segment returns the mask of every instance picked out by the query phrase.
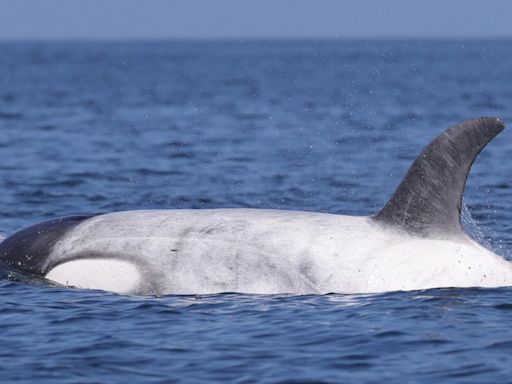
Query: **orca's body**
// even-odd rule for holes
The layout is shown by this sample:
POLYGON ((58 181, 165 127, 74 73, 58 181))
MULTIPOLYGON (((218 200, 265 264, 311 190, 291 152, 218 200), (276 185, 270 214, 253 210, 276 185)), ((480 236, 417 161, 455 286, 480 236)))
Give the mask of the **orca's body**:
POLYGON ((0 259, 9 267, 23 273, 41 276, 64 285, 138 294, 201 294, 223 292, 266 293, 357 293, 449 287, 495 287, 512 285, 512 265, 472 240, 463 232, 459 219, 465 182, 472 163, 483 147, 503 129, 504 125, 496 118, 480 118, 452 127, 439 136, 418 156, 392 198, 379 213, 370 217, 358 217, 306 212, 247 209, 130 211, 93 216, 66 217, 41 223, 17 232, 0 243, 0 259))

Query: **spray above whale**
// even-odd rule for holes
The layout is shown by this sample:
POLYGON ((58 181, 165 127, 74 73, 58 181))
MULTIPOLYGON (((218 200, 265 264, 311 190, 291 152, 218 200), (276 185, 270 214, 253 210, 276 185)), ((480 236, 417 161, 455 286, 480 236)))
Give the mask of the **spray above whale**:
POLYGON ((497 118, 477 118, 449 128, 432 141, 415 160, 393 195, 384 207, 375 215, 361 217, 297 211, 250 209, 165 210, 130 211, 90 216, 69 216, 43 222, 14 233, 0 243, 0 261, 9 268, 25 274, 39 276, 64 285, 133 294, 202 294, 228 292, 271 294, 282 293, 306 294, 379 292, 447 287, 496 287, 512 285, 512 264, 474 241, 465 234, 460 222, 463 191, 472 163, 483 148, 504 129, 503 123, 497 118))

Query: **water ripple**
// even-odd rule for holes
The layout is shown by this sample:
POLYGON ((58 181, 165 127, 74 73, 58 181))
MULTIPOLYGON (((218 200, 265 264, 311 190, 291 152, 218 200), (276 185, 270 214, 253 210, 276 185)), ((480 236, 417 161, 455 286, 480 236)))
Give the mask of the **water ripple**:
MULTIPOLYGON (((230 43, 223 42, 99 43, 0 43, 0 147, 2 151, 0 200, 1 232, 10 233, 34 222, 64 214, 148 208, 194 208, 237 207, 294 209, 369 215, 383 205, 422 146, 448 125, 470 117, 497 114, 507 122, 511 117, 505 106, 512 105, 509 81, 512 53, 508 42, 360 42, 336 41, 328 42, 274 42, 230 43)), ((313 383, 364 382, 509 382, 512 374, 510 320, 512 289, 446 289, 367 295, 241 295, 235 293, 201 296, 134 297, 48 285, 46 280, 12 274, 0 268, 1 375, 4 382, 163 382, 313 383)), ((469 178, 463 213, 464 225, 472 237, 512 259, 512 169, 506 161, 512 152, 507 130, 479 157, 469 178)))

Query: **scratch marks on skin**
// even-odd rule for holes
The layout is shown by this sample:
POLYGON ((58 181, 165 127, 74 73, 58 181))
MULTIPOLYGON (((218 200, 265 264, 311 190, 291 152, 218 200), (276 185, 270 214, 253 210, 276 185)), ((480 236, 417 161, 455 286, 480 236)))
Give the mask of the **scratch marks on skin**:
POLYGON ((322 289, 319 287, 308 278, 308 276, 300 272, 301 271, 297 272, 292 271, 292 274, 296 275, 299 279, 305 283, 308 287, 314 290, 314 293, 320 294, 323 293, 322 289))
POLYGON ((182 231, 179 232, 176 243, 173 249, 177 249, 179 251, 183 251, 183 250, 188 239, 190 234, 194 231, 194 229, 189 227, 185 227, 182 231))
POLYGON ((218 221, 213 223, 199 230, 198 231, 199 234, 203 234, 210 235, 221 233, 226 230, 225 229, 225 220, 220 220, 218 221))
POLYGON ((164 217, 157 225, 157 229, 161 229, 164 225, 168 223, 169 219, 168 217, 164 217))
POLYGON ((174 245, 172 246, 171 251, 170 265, 169 266, 171 271, 177 270, 179 263, 180 259, 179 254, 185 252, 186 245, 189 235, 193 232, 193 228, 186 227, 178 234, 177 239, 174 245))
POLYGON ((242 254, 241 256, 241 251, 237 251, 235 255, 234 265, 235 266, 230 268, 234 275, 234 279, 233 277, 234 283, 233 282, 234 287, 238 290, 241 285, 240 286, 241 267, 240 269, 241 264, 241 260, 242 254))
POLYGON ((317 293, 321 293, 322 289, 316 284, 312 282, 317 280, 313 278, 314 268, 314 264, 309 257, 306 256, 300 263, 297 272, 294 274, 301 279, 300 280, 306 284, 308 288, 314 289, 317 293))
POLYGON ((405 225, 405 221, 409 218, 409 208, 412 200, 413 200, 415 194, 412 190, 411 193, 408 197, 404 210, 404 214, 402 218, 401 224, 402 226, 405 225))
POLYGON ((89 226, 68 240, 84 239, 77 248, 70 247, 71 241, 67 241, 56 252, 55 259, 68 258, 72 253, 86 255, 95 251, 107 258, 110 251, 113 258, 123 259, 136 264, 143 282, 134 293, 149 294, 176 293, 181 294, 227 292, 268 293, 324 293, 338 290, 349 283, 337 283, 335 278, 348 276, 347 267, 340 271, 329 266, 338 266, 341 262, 337 255, 333 261, 332 251, 338 252, 337 243, 339 232, 350 234, 373 227, 367 219, 348 219, 348 224, 337 216, 305 214, 281 214, 264 212, 253 217, 227 211, 206 214, 193 211, 183 214, 172 211, 162 216, 152 217, 153 213, 135 212, 105 218, 99 225, 89 226), (312 226, 317 229, 312 234, 306 230, 312 226), (326 238, 327 245, 319 246, 326 238), (336 225, 339 231, 332 230, 336 225))

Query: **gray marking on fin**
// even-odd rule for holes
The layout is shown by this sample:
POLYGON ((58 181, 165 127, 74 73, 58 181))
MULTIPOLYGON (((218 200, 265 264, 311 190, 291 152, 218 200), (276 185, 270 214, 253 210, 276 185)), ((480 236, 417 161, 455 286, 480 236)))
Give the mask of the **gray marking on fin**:
POLYGON ((505 128, 501 120, 495 118, 483 117, 464 122, 448 129, 433 140, 421 153, 415 160, 393 195, 384 207, 372 219, 383 224, 396 227, 416 235, 434 237, 445 237, 463 232, 460 222, 460 215, 464 188, 469 172, 474 160, 484 147, 498 134, 505 128))

